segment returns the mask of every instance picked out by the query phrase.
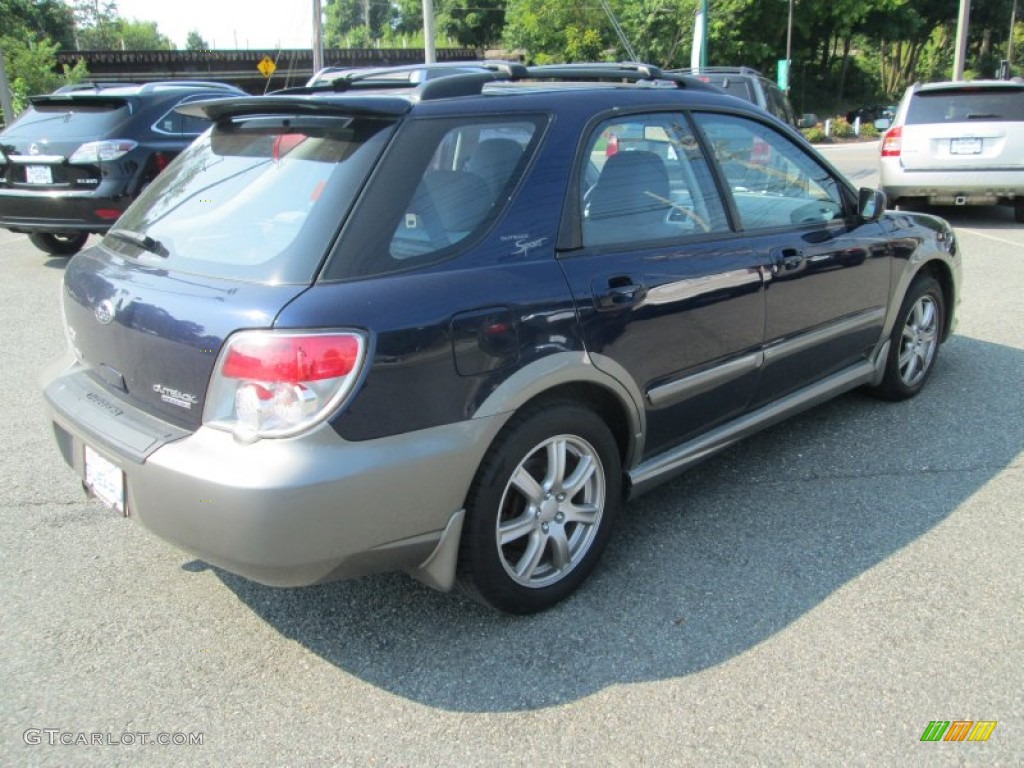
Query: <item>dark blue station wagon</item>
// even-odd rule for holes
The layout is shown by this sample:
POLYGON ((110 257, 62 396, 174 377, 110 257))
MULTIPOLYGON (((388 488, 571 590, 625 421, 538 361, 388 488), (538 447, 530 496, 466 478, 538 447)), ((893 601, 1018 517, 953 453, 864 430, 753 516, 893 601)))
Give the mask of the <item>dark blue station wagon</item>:
POLYGON ((69 353, 46 374, 45 398, 59 448, 91 494, 204 561, 268 585, 299 586, 387 570, 404 570, 442 591, 460 584, 471 596, 501 610, 524 613, 547 608, 577 589, 598 561, 624 502, 749 434, 852 388, 865 387, 892 401, 920 392, 954 323, 960 275, 959 248, 949 225, 934 216, 887 211, 880 191, 853 188, 794 131, 758 108, 689 78, 638 65, 578 65, 457 73, 398 90, 352 74, 323 87, 211 101, 182 108, 214 125, 158 177, 99 243, 69 261, 62 294, 69 353))

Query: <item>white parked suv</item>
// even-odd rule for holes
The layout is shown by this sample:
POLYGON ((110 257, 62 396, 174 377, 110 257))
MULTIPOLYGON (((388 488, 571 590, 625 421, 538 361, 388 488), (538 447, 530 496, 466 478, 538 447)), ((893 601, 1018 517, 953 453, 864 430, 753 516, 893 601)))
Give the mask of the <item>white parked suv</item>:
POLYGON ((891 206, 920 204, 947 205, 1014 205, 1016 222, 1024 223, 1024 80, 1016 78, 1011 81, 980 81, 916 84, 907 89, 891 126, 884 135, 881 143, 880 184, 891 206))

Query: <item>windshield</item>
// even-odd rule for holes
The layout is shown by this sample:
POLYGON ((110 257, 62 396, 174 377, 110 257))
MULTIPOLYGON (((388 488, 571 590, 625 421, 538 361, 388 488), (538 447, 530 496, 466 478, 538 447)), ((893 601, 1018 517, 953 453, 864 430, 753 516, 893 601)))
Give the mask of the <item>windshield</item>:
POLYGON ((124 101, 89 102, 74 100, 52 101, 31 106, 4 131, 4 139, 29 138, 35 140, 57 140, 65 138, 92 137, 102 137, 130 116, 130 106, 124 101))
POLYGON ((1024 122, 1024 88, 999 87, 995 88, 976 87, 951 90, 920 91, 911 98, 905 123, 909 125, 918 124, 976 121, 1007 121, 1024 122))
POLYGON ((198 139, 160 176, 117 222, 117 229, 131 236, 105 237, 103 247, 131 257, 153 260, 156 267, 230 279, 274 284, 311 282, 335 234, 391 132, 393 121, 380 119, 294 116, 287 117, 244 117, 222 122, 198 139))

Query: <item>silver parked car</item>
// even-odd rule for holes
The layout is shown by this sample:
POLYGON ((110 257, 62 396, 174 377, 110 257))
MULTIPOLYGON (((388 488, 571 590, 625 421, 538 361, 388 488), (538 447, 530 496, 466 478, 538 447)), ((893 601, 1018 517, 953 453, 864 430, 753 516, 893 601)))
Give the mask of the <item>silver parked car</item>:
POLYGON ((1024 80, 1017 78, 1012 81, 945 82, 911 86, 906 92, 891 126, 885 134, 881 144, 880 184, 891 205, 933 204, 938 205, 1014 205, 1016 221, 1024 223, 1024 80))

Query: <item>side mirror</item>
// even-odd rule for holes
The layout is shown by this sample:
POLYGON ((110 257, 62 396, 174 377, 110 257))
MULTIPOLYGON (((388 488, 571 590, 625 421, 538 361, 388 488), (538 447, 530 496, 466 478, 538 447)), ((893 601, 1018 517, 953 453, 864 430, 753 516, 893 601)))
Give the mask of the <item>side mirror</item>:
POLYGON ((891 126, 892 120, 888 118, 881 118, 874 121, 874 127, 879 131, 885 131, 891 126))
POLYGON ((875 221, 879 219, 886 209, 887 202, 885 193, 879 190, 864 187, 859 190, 858 209, 858 216, 864 221, 875 221))

